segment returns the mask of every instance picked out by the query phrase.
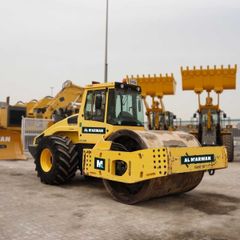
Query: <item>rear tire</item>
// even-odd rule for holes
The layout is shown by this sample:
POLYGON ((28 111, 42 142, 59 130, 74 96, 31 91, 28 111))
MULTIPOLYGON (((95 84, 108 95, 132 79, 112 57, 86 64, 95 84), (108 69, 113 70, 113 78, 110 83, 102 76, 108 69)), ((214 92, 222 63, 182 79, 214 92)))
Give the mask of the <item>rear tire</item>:
POLYGON ((36 170, 41 181, 47 184, 56 185, 63 184, 69 181, 74 177, 78 167, 79 161, 79 157, 77 149, 75 145, 71 141, 71 140, 66 137, 56 136, 50 136, 48 137, 44 137, 39 143, 37 148, 35 160, 36 170))
POLYGON ((226 147, 227 151, 228 158, 228 162, 233 162, 234 160, 234 143, 232 134, 228 134, 230 135, 223 135, 222 138, 222 145, 226 147))

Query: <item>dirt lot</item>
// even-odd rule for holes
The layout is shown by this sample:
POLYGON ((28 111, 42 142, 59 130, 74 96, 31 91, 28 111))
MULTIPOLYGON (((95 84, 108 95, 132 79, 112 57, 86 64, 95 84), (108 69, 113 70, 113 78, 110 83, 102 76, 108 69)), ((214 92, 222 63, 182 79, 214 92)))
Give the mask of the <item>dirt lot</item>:
MULTIPOLYGON (((91 239, 152 240, 190 239, 221 240, 240 239, 240 161, 232 162, 227 170, 220 170, 211 178, 207 173, 199 187, 190 193, 153 200, 133 206, 124 205, 114 201, 105 190, 100 181, 87 181, 78 175, 71 184, 60 187, 49 186, 41 184, 34 171, 33 159, 26 161, 0 161, 0 240, 17 239, 47 239, 91 239)), ((236 154, 237 159, 240 159, 240 155, 236 154)))

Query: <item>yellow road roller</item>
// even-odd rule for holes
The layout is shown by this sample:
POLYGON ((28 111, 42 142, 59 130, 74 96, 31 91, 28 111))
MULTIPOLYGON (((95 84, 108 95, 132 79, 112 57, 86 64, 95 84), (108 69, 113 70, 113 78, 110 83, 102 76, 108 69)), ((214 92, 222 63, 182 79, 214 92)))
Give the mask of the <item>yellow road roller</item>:
POLYGON ((201 181, 206 170, 212 174, 217 169, 227 168, 227 155, 225 147, 221 146, 209 147, 201 147, 198 141, 194 136, 184 132, 177 131, 145 130, 144 125, 144 110, 141 95, 141 87, 136 85, 118 82, 111 83, 96 83, 86 86, 83 93, 81 105, 79 113, 66 118, 56 123, 35 138, 34 144, 28 148, 35 159, 36 170, 41 182, 53 185, 63 184, 70 181, 75 175, 78 168, 82 175, 103 179, 104 186, 114 199, 125 204, 134 204, 149 199, 167 195, 186 192, 195 188, 201 181))

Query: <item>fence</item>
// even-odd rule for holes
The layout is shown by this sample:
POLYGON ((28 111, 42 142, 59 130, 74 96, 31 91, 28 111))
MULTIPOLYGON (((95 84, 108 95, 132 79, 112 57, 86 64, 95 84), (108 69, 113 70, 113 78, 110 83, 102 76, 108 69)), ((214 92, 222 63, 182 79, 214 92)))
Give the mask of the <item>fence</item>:
POLYGON ((42 119, 26 118, 22 118, 21 132, 22 142, 23 143, 24 151, 28 151, 28 146, 32 144, 35 137, 43 132, 48 126, 49 122, 53 121, 49 119, 42 119))
POLYGON ((240 147, 240 137, 234 137, 234 145, 240 147))
MULTIPOLYGON (((221 120, 222 126, 222 127, 226 127, 228 125, 232 125, 232 130, 231 128, 234 138, 236 138, 240 137, 240 119, 228 119, 230 118, 221 120)), ((197 121, 193 119, 189 121, 178 119, 175 122, 175 124, 178 128, 179 130, 188 131, 189 131, 189 126, 196 127, 197 123, 197 121)))
MULTIPOLYGON (((23 146, 25 151, 28 151, 28 146, 32 144, 35 137, 43 132, 48 126, 49 122, 53 121, 50 119, 42 119, 26 118, 22 118, 22 140, 23 146)), ((235 119, 230 121, 233 126, 233 129, 232 129, 236 145, 240 145, 240 119, 235 119)), ((186 121, 178 120, 177 119, 176 124, 178 126, 178 130, 189 131, 188 126, 192 124, 192 121, 186 121)), ((147 128, 147 122, 144 123, 145 127, 147 128)))

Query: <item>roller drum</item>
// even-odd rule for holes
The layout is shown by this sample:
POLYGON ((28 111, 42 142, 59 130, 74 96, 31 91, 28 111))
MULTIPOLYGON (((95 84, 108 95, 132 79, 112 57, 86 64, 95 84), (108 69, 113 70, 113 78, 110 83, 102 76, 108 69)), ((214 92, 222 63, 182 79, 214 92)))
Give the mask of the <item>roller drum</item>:
MULTIPOLYGON (((201 182, 204 172, 192 172, 190 173, 184 173, 171 175, 169 176, 156 178, 132 184, 128 184, 107 180, 103 180, 105 187, 115 200, 127 204, 134 204, 143 201, 163 196, 187 192, 193 189, 201 182)), ((176 131, 172 132, 166 131, 143 131, 123 130, 119 130, 111 135, 108 140, 113 141, 113 145, 112 150, 129 151, 133 151, 150 148, 165 147, 195 147, 200 145, 196 138, 188 133, 176 131)))

